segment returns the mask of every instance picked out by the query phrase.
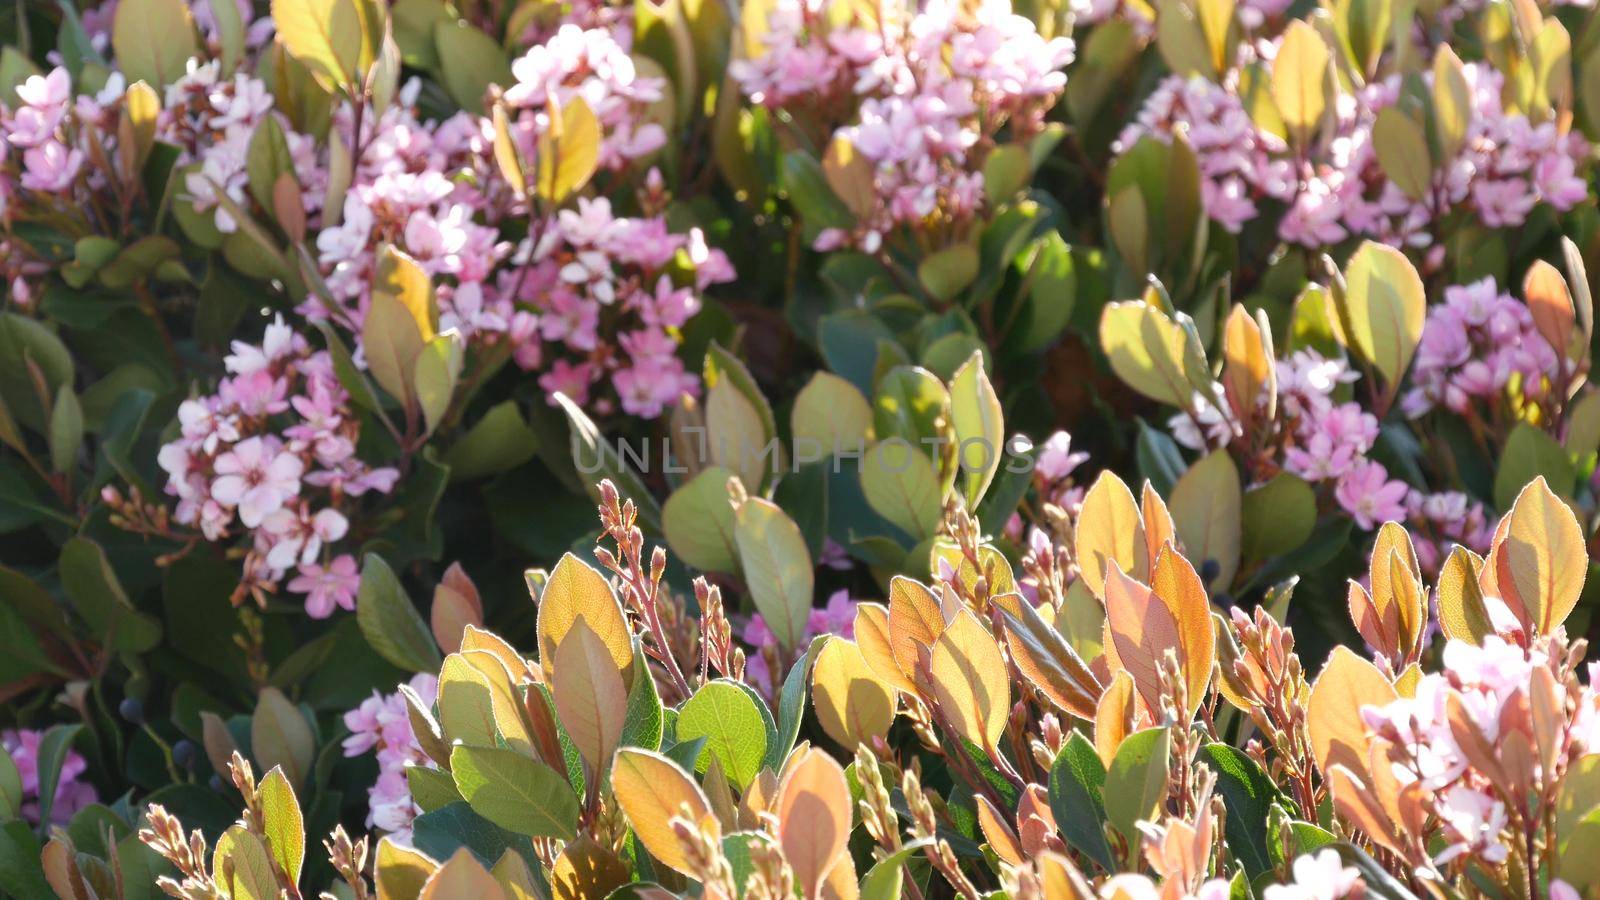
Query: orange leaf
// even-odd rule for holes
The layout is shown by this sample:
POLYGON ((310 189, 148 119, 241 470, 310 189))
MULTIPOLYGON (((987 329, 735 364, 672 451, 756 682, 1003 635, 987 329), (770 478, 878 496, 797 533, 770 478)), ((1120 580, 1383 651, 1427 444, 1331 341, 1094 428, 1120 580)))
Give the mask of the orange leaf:
POLYGON ((539 656, 546 682, 550 681, 556 649, 576 621, 583 620, 604 644, 615 668, 621 673, 625 684, 631 682, 633 656, 630 627, 622 608, 605 577, 571 553, 566 553, 551 572, 539 600, 537 627, 539 656))
POLYGON ((1119 671, 1111 679, 1099 701, 1094 722, 1094 741, 1097 752, 1104 764, 1109 768, 1123 740, 1134 730, 1135 702, 1134 685, 1127 671, 1119 671))
POLYGON ((998 645, 990 633, 969 610, 962 609, 940 636, 933 650, 931 667, 935 697, 940 708, 961 736, 986 749, 994 749, 1004 729, 1011 707, 1009 673, 998 645))
POLYGON ((1581 594, 1589 562, 1583 530, 1568 505, 1551 490, 1541 475, 1523 489, 1508 514, 1504 540, 1492 549, 1494 576, 1505 602, 1524 625, 1541 634, 1548 634, 1565 621, 1581 594))
POLYGON ((851 803, 849 789, 843 769, 826 753, 812 748, 792 767, 783 780, 777 801, 777 816, 779 820, 779 843, 806 898, 819 897, 826 876, 845 849, 851 826, 851 803))
POLYGON ((890 582, 888 620, 888 634, 891 651, 896 664, 904 676, 912 683, 920 683, 917 673, 921 650, 931 648, 944 629, 944 618, 939 603, 930 590, 915 580, 896 575, 890 582))
POLYGON ((1555 267, 1543 260, 1535 260, 1528 270, 1523 283, 1523 295, 1539 333, 1559 356, 1565 357, 1572 345, 1576 322, 1576 311, 1565 279, 1555 267))
POLYGON ((1344 646, 1337 646, 1311 688, 1307 712, 1308 727, 1315 759, 1322 772, 1329 776, 1333 766, 1342 764, 1362 777, 1363 783, 1369 782, 1367 748, 1369 742, 1367 729, 1359 712, 1363 705, 1383 706, 1399 697, 1391 684, 1373 664, 1344 646))
POLYGON ((889 609, 882 604, 864 602, 857 604, 853 630, 857 645, 867 664, 879 678, 897 690, 907 694, 916 695, 916 688, 899 667, 894 656, 890 639, 889 609))
POLYGON ((704 792, 678 765, 658 752, 628 746, 617 751, 612 769, 612 788, 618 802, 629 821, 636 836, 649 852, 663 863, 681 873, 689 876, 692 872, 680 843, 670 824, 673 818, 685 814, 713 838, 720 841, 720 827, 704 792))
POLYGON ((470 897, 476 900, 503 900, 505 894, 498 883, 466 847, 461 847, 429 877, 417 900, 450 900, 454 898, 470 897))
POLYGON ((615 669, 604 641, 580 618, 573 625, 557 646, 551 688, 558 716, 591 774, 603 771, 621 737, 627 706, 627 691, 620 672, 615 669))
POLYGON ((1146 576, 1150 558, 1147 554, 1143 524, 1139 507, 1125 483, 1109 470, 1104 470, 1086 494, 1082 503, 1074 537, 1074 552, 1082 579, 1095 597, 1104 597, 1109 563, 1115 562, 1121 571, 1140 579, 1146 576))

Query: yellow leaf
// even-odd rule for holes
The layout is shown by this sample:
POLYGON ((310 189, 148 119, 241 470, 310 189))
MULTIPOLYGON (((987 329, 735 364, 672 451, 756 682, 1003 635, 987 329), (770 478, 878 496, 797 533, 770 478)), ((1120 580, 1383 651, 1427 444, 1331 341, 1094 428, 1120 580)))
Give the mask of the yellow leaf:
POLYGON ((438 863, 413 848, 400 846, 391 837, 384 837, 377 843, 376 854, 375 883, 378 900, 412 900, 418 896, 432 873, 439 867, 438 863))
MULTIPOLYGON (((479 747, 495 747, 498 730, 495 713, 496 699, 487 675, 459 652, 446 657, 440 671, 438 686, 439 723, 447 742, 479 747)), ((478 653, 499 665, 491 654, 478 653)))
POLYGON ((528 677, 528 664, 524 657, 501 637, 475 625, 469 624, 464 628, 460 641, 459 651, 478 650, 488 652, 498 657, 514 681, 520 682, 528 677))
POLYGON ((1398 698, 1398 692, 1373 664, 1342 645, 1335 648, 1312 687, 1307 708, 1307 721, 1314 757, 1320 770, 1326 775, 1334 765, 1342 764, 1366 780, 1370 780, 1367 729, 1360 712, 1363 705, 1382 706, 1398 698))
POLYGON ((390 296, 399 301, 411 316, 424 343, 431 341, 438 333, 438 312, 431 281, 427 273, 415 259, 391 245, 385 244, 379 249, 372 289, 374 293, 390 296))
POLYGON ((678 765, 659 753, 640 748, 628 747, 617 751, 612 770, 612 789, 636 836, 649 852, 664 864, 685 875, 693 873, 670 823, 673 818, 684 815, 715 840, 720 840, 721 830, 704 792, 678 765))
POLYGON ((1147 479, 1142 486, 1140 505, 1147 559, 1156 559, 1163 545, 1170 542, 1177 546, 1181 544, 1171 513, 1166 503, 1147 479))
POLYGON ((1074 535, 1074 552, 1081 578, 1094 596, 1103 598, 1109 564, 1115 562, 1120 570, 1141 579, 1147 575, 1149 559, 1145 544, 1145 534, 1140 510, 1126 484, 1108 469, 1103 471, 1084 497, 1074 535))
POLYGON ((1159 309, 1141 300, 1108 303, 1102 313, 1099 332, 1101 344, 1113 370, 1121 379, 1138 392, 1159 402, 1182 409, 1190 407, 1194 390, 1187 376, 1184 364, 1188 340, 1183 328, 1159 309))
POLYGON ((829 186, 858 219, 866 219, 873 213, 876 195, 873 164, 858 152, 846 135, 837 133, 829 143, 821 164, 823 174, 829 186))
POLYGON ((553 866, 550 876, 551 893, 554 900, 585 900, 589 898, 604 897, 631 880, 631 870, 617 855, 585 835, 567 844, 553 866))
POLYGON ((1009 673, 999 647, 987 628, 968 610, 963 608, 955 616, 934 644, 931 666, 934 694, 938 704, 961 736, 986 750, 995 748, 1004 729, 1010 709, 1009 673))
POLYGON ((326 90, 352 86, 363 43, 361 17, 356 4, 350 0, 271 0, 271 16, 279 40, 290 55, 307 68, 326 90))
POLYGON ((556 648, 555 663, 551 678, 551 689, 560 721, 591 773, 603 771, 620 739, 626 714, 628 696, 621 672, 616 668, 605 643, 582 618, 576 620, 556 648))
POLYGON ((888 637, 893 658, 899 669, 909 681, 920 684, 918 673, 919 655, 932 648, 944 629, 944 618, 938 601, 927 588, 915 580, 901 576, 891 578, 888 611, 888 637))
POLYGON ((1112 678, 1098 702, 1094 723, 1094 742, 1097 753, 1106 767, 1110 766, 1122 742, 1133 730, 1135 710, 1135 686, 1131 677, 1126 671, 1117 671, 1112 678))
POLYGON ((1230 404, 1237 413, 1246 433, 1250 432, 1259 399, 1276 395, 1275 363, 1270 349, 1270 333, 1264 331, 1242 306, 1236 304, 1226 321, 1224 332, 1222 383, 1230 404))
POLYGON ((812 677, 812 694, 819 721, 826 733, 846 749, 885 735, 894 718, 896 698, 893 692, 873 671, 856 643, 833 635, 826 641, 817 657, 812 677))
POLYGON ((851 796, 844 772, 837 762, 820 750, 810 749, 787 772, 780 787, 776 808, 779 843, 805 897, 817 897, 827 874, 845 850, 852 822, 851 796))
POLYGON ((1508 515, 1504 539, 1492 546, 1490 558, 1502 597, 1519 620, 1538 634, 1549 634, 1565 621, 1581 594, 1589 562, 1583 530, 1569 506, 1551 490, 1541 475, 1522 490, 1508 515))
POLYGON ((598 166, 601 135, 600 123, 586 102, 580 97, 574 97, 559 109, 558 124, 553 124, 538 141, 536 186, 538 195, 555 204, 562 203, 586 184, 598 166))
POLYGON ((508 847, 490 871, 503 890, 507 900, 535 900, 541 896, 528 863, 515 851, 508 847))
POLYGON ((1345 273, 1345 321, 1341 322, 1348 342, 1357 353, 1376 367, 1390 385, 1397 385, 1408 367, 1422 332, 1426 311, 1424 287, 1415 269, 1401 252, 1391 247, 1367 241, 1353 254, 1345 273))
POLYGON ((1439 622, 1442 630, 1448 639, 1480 644, 1485 636, 1495 633, 1488 615, 1479 581, 1483 560, 1464 547, 1456 546, 1442 565, 1436 589, 1439 622))
POLYGON ((878 679, 899 691, 914 695, 917 690, 910 680, 901 670, 895 659, 890 641, 889 609, 881 603, 862 602, 857 605, 853 628, 853 632, 858 649, 867 665, 878 679))
POLYGON ((1452 160, 1459 151, 1471 122, 1471 91, 1466 81, 1462 62, 1448 43, 1442 43, 1436 51, 1433 66, 1433 112, 1442 160, 1452 160))
POLYGON ((526 165, 511 133, 511 127, 504 105, 496 104, 492 114, 494 131, 493 150, 494 156, 501 175, 519 198, 526 194, 526 165))
POLYGON ((1272 94, 1283 120, 1299 142, 1304 143, 1321 122, 1327 105, 1327 81, 1330 56, 1327 46, 1311 24, 1296 18, 1287 28, 1273 63, 1272 94))
POLYGON ((539 601, 537 627, 540 662, 547 683, 551 682, 556 649, 577 621, 583 621, 598 637, 607 650, 614 666, 623 676, 625 684, 631 682, 633 654, 629 624, 622 608, 605 577, 571 553, 566 553, 551 572, 539 601))
POLYGON ((1242 535, 1242 491, 1237 469, 1226 449, 1218 449, 1200 459, 1186 471, 1172 490, 1171 506, 1176 532, 1188 555, 1199 562, 1214 561, 1217 565, 1217 573, 1209 583, 1215 590, 1226 590, 1231 584, 1238 568, 1242 535))
POLYGON ((504 900, 505 895, 500 885, 467 848, 461 847, 429 878, 417 900, 456 900, 460 898, 471 898, 475 900, 504 900))

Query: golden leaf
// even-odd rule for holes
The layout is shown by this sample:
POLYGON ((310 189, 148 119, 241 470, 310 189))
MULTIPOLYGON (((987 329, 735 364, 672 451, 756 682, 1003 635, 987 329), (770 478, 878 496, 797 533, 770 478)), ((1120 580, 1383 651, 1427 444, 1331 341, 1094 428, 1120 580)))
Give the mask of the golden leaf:
POLYGON ((819 721, 826 733, 844 747, 854 747, 886 734, 894 718, 896 700, 894 692, 877 677, 855 642, 832 635, 825 642, 816 660, 812 677, 813 699, 819 721))
POLYGON ((585 835, 566 845, 551 870, 550 883, 553 900, 585 900, 589 898, 604 897, 631 880, 631 870, 617 855, 585 835))
POLYGON ((1099 700, 1094 722, 1094 741, 1097 752, 1104 764, 1109 767, 1124 739, 1134 730, 1135 701, 1135 688, 1132 679, 1126 671, 1118 671, 1113 676, 1099 700))
POLYGON ((1146 554, 1144 528, 1139 508, 1125 483, 1108 469, 1103 471, 1084 497, 1074 535, 1074 552, 1082 579, 1095 597, 1104 598, 1108 563, 1115 562, 1119 570, 1140 579, 1147 576, 1149 558, 1146 554))
POLYGON ((673 818, 684 814, 683 810, 687 806, 687 818, 696 823, 714 840, 721 840, 720 827, 704 792, 678 765, 659 753, 641 748, 628 747, 617 750, 612 770, 612 789, 636 836, 649 852, 664 864, 685 875, 694 873, 670 824, 673 818))
POLYGON ((537 627, 540 662, 546 681, 550 681, 557 647, 576 622, 582 619, 604 644, 616 669, 623 675, 625 684, 631 683, 633 654, 629 624, 621 606, 604 576, 571 553, 566 553, 551 572, 539 602, 537 627))
POLYGON ((996 748, 1010 711, 1009 673, 999 647, 990 633, 969 610, 962 609, 939 637, 933 649, 931 666, 935 699, 941 709, 961 736, 986 749, 996 748))
POLYGON ((409 900, 418 896, 432 873, 439 867, 438 863, 414 848, 400 846, 389 836, 379 840, 376 850, 375 885, 378 900, 409 900))
POLYGON ((909 678, 902 672, 894 657, 890 637, 889 609, 881 603, 862 602, 857 605, 853 628, 853 633, 859 650, 868 666, 878 678, 903 693, 915 695, 917 690, 909 678))
POLYGON ((1364 782, 1370 780, 1367 752, 1368 733, 1360 712, 1363 705, 1381 706, 1398 698, 1398 692, 1373 664, 1344 646, 1337 646, 1311 688, 1307 712, 1308 727, 1315 759, 1321 772, 1331 777, 1332 767, 1342 764, 1360 776, 1364 782))
POLYGON ((888 609, 888 636, 893 659, 904 676, 913 683, 921 684, 917 673, 920 652, 932 648, 945 628, 944 619, 939 603, 930 590, 915 580, 901 576, 891 578, 888 609))
POLYGON ((1479 584, 1479 576, 1484 560, 1462 546, 1455 546, 1441 567, 1436 592, 1440 627, 1448 639, 1481 644, 1484 637, 1495 632, 1484 602, 1484 596, 1479 584))
POLYGON ((1302 144, 1322 122, 1327 103, 1327 83, 1330 54, 1324 41, 1311 24, 1299 19, 1290 22, 1273 63, 1271 92, 1284 123, 1302 144))
POLYGON ((1583 530, 1569 506, 1551 490, 1541 475, 1523 489, 1504 520, 1505 535, 1491 547, 1489 560, 1502 598, 1523 625, 1540 634, 1548 634, 1565 621, 1581 594, 1589 562, 1583 530))
POLYGON ((476 900, 504 900, 505 895, 500 885, 467 848, 461 847, 441 866, 435 871, 424 886, 418 900, 454 900, 458 898, 472 898, 476 900))

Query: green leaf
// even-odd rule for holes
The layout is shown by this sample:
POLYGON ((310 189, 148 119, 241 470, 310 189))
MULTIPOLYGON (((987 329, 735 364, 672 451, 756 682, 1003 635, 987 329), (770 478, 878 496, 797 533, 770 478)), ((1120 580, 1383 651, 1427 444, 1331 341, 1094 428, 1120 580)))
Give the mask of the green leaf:
POLYGON ((966 499, 968 509, 976 509, 999 467, 1004 451, 1004 418, 999 399, 984 369, 984 359, 981 351, 973 354, 950 381, 950 417, 955 435, 959 468, 958 482, 966 499))
POLYGON ((796 743, 809 694, 809 668, 826 640, 827 635, 820 635, 813 639, 806 652, 791 668, 783 683, 779 698, 778 741, 768 748, 767 765, 775 772, 779 771, 796 743))
POLYGON ((633 681, 629 692, 626 712, 619 746, 640 747, 651 750, 658 750, 661 744, 664 722, 663 705, 648 667, 647 658, 639 642, 639 638, 634 637, 634 664, 633 681))
POLYGON ((1162 727, 1135 732, 1123 740, 1106 774, 1103 795, 1108 820, 1132 847, 1138 844, 1137 822, 1150 819, 1166 795, 1170 733, 1168 728, 1162 727))
POLYGON ((862 462, 860 472, 862 490, 869 505, 882 516, 915 538, 920 539, 932 536, 937 529, 942 513, 942 500, 938 477, 929 458, 904 440, 893 439, 873 445, 862 462))
POLYGON ((163 88, 184 76, 188 59, 200 55, 193 19, 184 0, 130 0, 117 6, 112 29, 112 45, 117 65, 130 83, 142 80, 157 88, 163 88))
POLYGON ((264 830, 269 850, 281 869, 289 875, 292 881, 298 882, 301 874, 305 848, 304 822, 294 788, 280 767, 274 767, 259 784, 264 830))
POLYGON ((647 529, 660 530, 661 510, 653 495, 636 473, 620 456, 584 410, 564 394, 556 393, 553 397, 566 415, 570 433, 570 452, 585 489, 595 501, 599 500, 598 484, 605 479, 611 480, 622 498, 633 500, 638 509, 641 522, 647 529))
POLYGON ((473 810, 489 821, 512 832, 530 837, 551 837, 567 840, 575 838, 579 805, 567 780, 550 767, 514 751, 479 747, 456 746, 451 752, 450 767, 458 789, 473 810))
POLYGON ((258 764, 265 767, 281 767, 292 784, 304 784, 312 769, 315 750, 315 736, 309 723, 299 707, 291 703, 278 688, 268 687, 262 689, 251 720, 250 737, 252 754, 258 764))
POLYGON ((1292 473, 1281 472, 1267 482, 1245 491, 1242 502, 1242 550, 1247 559, 1258 560, 1287 553, 1299 547, 1309 539, 1317 523, 1316 494, 1305 481, 1292 473))
POLYGON ((440 81, 448 94, 462 109, 475 115, 483 115, 486 89, 492 84, 510 85, 514 80, 505 51, 498 42, 483 32, 463 22, 442 21, 435 25, 433 36, 438 55, 440 81))
POLYGON ((1544 431, 1526 422, 1519 422, 1512 430, 1500 455, 1494 482, 1494 501, 1499 510, 1508 511, 1522 488, 1537 477, 1543 476, 1558 496, 1569 497, 1576 481, 1576 472, 1567 451, 1544 431))
MULTIPOLYGON (((706 746, 719 762, 723 770, 741 792, 754 780, 764 763, 769 743, 767 725, 755 700, 735 683, 719 679, 706 684, 682 705, 677 722, 678 740, 706 739, 706 746)), ((702 774, 710 761, 704 759, 696 768, 702 774)))
POLYGON ((508 849, 528 860, 537 861, 531 842, 527 837, 503 829, 474 812, 465 801, 450 804, 442 809, 419 816, 413 821, 414 847, 435 859, 447 859, 462 847, 469 849, 485 867, 493 866, 508 849))
POLYGON ((753 602, 778 641, 786 649, 792 649, 802 637, 811 607, 814 584, 813 564, 803 537, 795 523, 776 505, 764 499, 751 497, 736 512, 735 540, 743 573, 753 602))
POLYGON ((39 822, 50 822, 61 772, 72 744, 83 726, 79 724, 53 726, 47 730, 41 739, 36 755, 36 764, 39 804, 39 822))
POLYGON ((1079 732, 1074 730, 1052 765, 1049 778, 1048 793, 1051 810, 1067 843, 1097 863, 1108 872, 1117 870, 1103 829, 1107 813, 1102 797, 1107 780, 1107 773, 1093 745, 1079 732))
POLYGON ((49 426, 49 448, 52 470, 59 474, 66 473, 75 468, 84 437, 84 415, 80 401, 69 385, 63 385, 57 394, 49 426))
POLYGON ((357 598, 357 621, 363 635, 376 652, 386 660, 408 672, 437 672, 442 660, 429 628, 415 608, 387 563, 376 553, 368 553, 364 558, 357 598))
POLYGON ((246 161, 249 189, 259 205, 268 210, 274 209, 274 188, 281 174, 295 175, 295 162, 290 152, 284 131, 276 116, 268 115, 263 117, 253 133, 249 142, 246 161))
POLYGON ((973 282, 978 273, 979 261, 977 250, 970 244, 954 244, 923 258, 917 267, 918 280, 935 300, 946 303, 952 300, 973 282))
POLYGON ((19 770, 9 752, 0 746, 0 822, 20 817, 23 800, 23 784, 19 770))
POLYGON ((944 385, 929 371, 920 367, 898 366, 886 373, 879 383, 873 401, 873 422, 876 438, 881 441, 897 437, 911 443, 931 455, 936 447, 935 441, 942 437, 942 420, 950 403, 950 396, 944 385))
POLYGON ((662 528, 668 544, 677 558, 691 567, 704 571, 733 573, 736 569, 735 513, 729 501, 727 483, 733 472, 721 466, 712 466, 703 470, 672 493, 662 508, 662 528))
POLYGON ((325 90, 353 89, 363 43, 361 15, 354 0, 272 0, 271 13, 278 38, 289 55, 305 67, 325 90))
POLYGON ((1362 244, 1346 267, 1342 325, 1348 345, 1378 370, 1389 385, 1398 385, 1408 367, 1421 336, 1426 310, 1424 287, 1415 269, 1403 254, 1396 249, 1368 241, 1362 244))
POLYGON ((409 791, 414 801, 425 812, 431 812, 463 800, 450 773, 444 770, 417 765, 406 767, 405 771, 409 791))
POLYGON ((28 823, 19 819, 5 823, 0 829, 0 886, 9 896, 45 898, 55 896, 53 889, 46 880, 40 862, 42 848, 28 823))
POLYGON ((517 402, 513 399, 507 399, 489 409, 445 454, 444 463, 449 466, 452 480, 469 480, 512 470, 531 459, 538 451, 537 437, 524 420, 517 402))
POLYGON ((1273 781, 1261 767, 1237 748, 1221 743, 1210 743, 1201 748, 1201 758, 1218 776, 1217 788, 1228 810, 1224 826, 1227 846, 1253 879, 1272 868, 1272 860, 1267 841, 1269 812, 1272 805, 1283 798, 1273 781))
POLYGON ((62 585, 73 606, 95 632, 121 651, 139 653, 149 651, 161 641, 161 627, 154 619, 137 611, 130 601, 104 551, 97 543, 82 537, 73 537, 63 546, 59 566, 62 585))
POLYGON ((872 867, 863 878, 860 884, 860 900, 898 900, 902 895, 903 868, 907 862, 933 844, 935 838, 925 837, 904 844, 895 852, 886 856, 872 867))
POLYGON ((1210 580, 1208 587, 1216 592, 1230 587, 1239 565, 1242 521, 1242 495, 1238 470, 1225 449, 1219 449, 1198 460, 1175 485, 1169 503, 1175 528, 1187 556, 1199 566, 1212 559, 1218 564, 1217 575, 1210 580))

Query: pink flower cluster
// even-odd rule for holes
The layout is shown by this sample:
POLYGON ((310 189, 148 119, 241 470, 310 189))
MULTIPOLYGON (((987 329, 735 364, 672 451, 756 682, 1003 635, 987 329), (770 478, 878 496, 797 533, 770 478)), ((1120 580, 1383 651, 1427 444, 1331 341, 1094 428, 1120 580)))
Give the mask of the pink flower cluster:
POLYGON ((1114 145, 1115 152, 1127 152, 1146 134, 1164 138, 1181 129, 1195 154, 1201 177, 1202 200, 1208 216, 1234 235, 1258 215, 1257 197, 1265 197, 1288 203, 1293 197, 1296 185, 1293 164, 1286 156, 1287 144, 1281 137, 1256 127, 1235 87, 1226 87, 1196 74, 1188 78, 1173 76, 1162 81, 1114 145))
POLYGON ((859 101, 854 119, 833 133, 849 142, 873 170, 873 207, 851 231, 824 228, 815 241, 819 251, 852 245, 874 253, 896 227, 957 226, 970 220, 985 202, 982 161, 1002 125, 1009 123, 1013 142, 1022 142, 1042 128, 1044 116, 1065 86, 1063 68, 1073 59, 1073 43, 1065 38, 1043 39, 1029 19, 1013 14, 1008 0, 985 0, 976 4, 931 0, 905 20, 885 9, 879 27, 856 24, 830 28, 826 25, 827 5, 809 0, 782 0, 769 15, 764 55, 731 63, 728 71, 752 100, 770 107, 821 106, 850 95, 859 101))
MULTIPOLYGON (((741 639, 754 651, 747 654, 746 679, 766 696, 773 696, 775 685, 770 659, 777 651, 777 639, 760 614, 752 614, 741 633, 741 639)), ((812 609, 809 613, 805 629, 798 643, 801 648, 808 646, 811 639, 823 634, 834 634, 853 639, 856 604, 844 589, 831 594, 826 607, 812 609)))
POLYGON ((1498 290, 1491 277, 1471 284, 1444 288, 1443 303, 1430 307, 1411 373, 1412 388, 1403 396, 1402 409, 1413 418, 1440 407, 1463 416, 1475 400, 1493 404, 1510 390, 1518 391, 1523 400, 1537 402, 1548 396, 1561 368, 1558 354, 1537 331, 1529 308, 1509 294, 1498 290))
MULTIPOLYGON (((1428 196, 1414 200, 1383 173, 1374 144, 1373 130, 1379 110, 1396 103, 1402 85, 1397 75, 1336 99, 1332 137, 1315 141, 1303 157, 1251 119, 1242 100, 1237 71, 1228 73, 1221 84, 1172 76, 1149 97, 1134 123, 1123 132, 1117 146, 1125 152, 1142 135, 1168 136, 1181 129, 1197 153, 1203 181, 1203 199, 1209 216, 1234 233, 1258 212, 1258 202, 1267 199, 1287 206, 1277 227, 1281 240, 1317 248, 1364 235, 1396 246, 1431 247, 1439 237, 1429 230, 1455 211, 1464 211, 1488 229, 1520 226, 1541 201, 1562 212, 1586 199, 1587 187, 1577 168, 1588 156, 1587 142, 1576 132, 1505 110, 1501 101, 1503 76, 1485 63, 1467 63, 1462 70, 1470 93, 1470 119, 1460 150, 1434 172, 1428 196)), ((1273 41, 1245 45, 1245 57, 1270 61, 1278 46, 1273 41)), ((1432 72, 1423 72, 1424 83, 1431 87, 1432 72)))
MULTIPOLYGON (((1379 434, 1378 419, 1356 402, 1336 400, 1337 388, 1358 378, 1344 359, 1326 359, 1313 349, 1301 349, 1276 362, 1278 426, 1284 447, 1281 462, 1284 469, 1312 483, 1325 482, 1333 484, 1333 497, 1361 528, 1371 530, 1385 521, 1406 519, 1406 501, 1411 489, 1402 481, 1391 479, 1383 465, 1367 457, 1379 434)), ((1193 412, 1182 412, 1169 419, 1169 429, 1180 444, 1198 450, 1225 446, 1242 432, 1227 410, 1214 405, 1203 395, 1196 393, 1193 412)))
POLYGON ((1406 523, 1412 537, 1420 568, 1427 573, 1436 573, 1453 546, 1460 545, 1482 556, 1486 553, 1492 541, 1496 522, 1489 519, 1483 504, 1458 491, 1429 493, 1413 490, 1406 499, 1406 523))
MULTIPOLYGON (((1478 768, 1475 753, 1492 751, 1511 730, 1532 727, 1528 721, 1529 690, 1536 670, 1553 665, 1544 650, 1526 648, 1496 635, 1488 635, 1481 646, 1454 640, 1445 646, 1441 671, 1422 677, 1413 697, 1403 697, 1382 706, 1364 706, 1361 714, 1371 732, 1391 744, 1392 772, 1402 785, 1417 784, 1424 793, 1424 803, 1440 823, 1445 846, 1434 858, 1439 865, 1467 855, 1493 865, 1505 861, 1510 853, 1504 839, 1509 817, 1505 803, 1489 776, 1478 768), (1452 704, 1460 707, 1469 725, 1480 733, 1488 750, 1464 748, 1450 714, 1452 704)), ((1570 729, 1560 729, 1579 749, 1596 747, 1597 702, 1592 689, 1585 685, 1570 729)), ((1497 623, 1516 624, 1502 603, 1491 597, 1490 612, 1497 623)))
MULTIPOLYGON (((515 256, 521 282, 517 296, 535 305, 537 332, 550 346, 564 350, 578 361, 557 358, 539 379, 546 392, 560 391, 604 414, 613 410, 608 399, 591 397, 595 385, 608 376, 624 413, 653 419, 685 393, 696 394, 700 383, 676 355, 678 330, 700 309, 700 295, 708 285, 732 280, 734 273, 723 252, 708 247, 698 229, 684 235, 669 232, 663 219, 615 217, 608 199, 579 199, 577 210, 562 210, 537 237, 524 242, 515 256), (667 271, 679 259, 693 265, 693 282, 681 285, 667 271), (615 346, 604 341, 603 334, 615 335, 615 346)), ((525 369, 538 368, 541 345, 530 343, 519 346, 518 359, 525 369)))
MULTIPOLYGON (((38 753, 45 732, 35 729, 9 729, 0 733, 0 746, 16 766, 22 781, 23 792, 21 816, 37 824, 40 812, 38 753)), ((83 756, 70 748, 66 753, 61 768, 51 809, 51 824, 64 825, 82 808, 99 801, 93 785, 79 780, 86 773, 87 763, 83 756)))
POLYGON ((256 593, 273 591, 291 570, 297 573, 287 589, 304 595, 308 614, 318 618, 329 616, 337 605, 351 611, 359 578, 353 556, 335 555, 331 547, 348 533, 350 501, 370 491, 389 493, 400 475, 394 468, 373 468, 355 455, 361 425, 325 351, 315 351, 280 318, 267 326, 261 346, 235 342, 225 362, 227 373, 214 394, 186 400, 179 408, 180 437, 161 448, 157 459, 168 476, 166 492, 178 499, 173 518, 180 524, 198 528, 205 538, 214 542, 234 536, 237 525, 249 532, 242 587, 256 593))
MULTIPOLYGON (((372 696, 344 714, 344 725, 352 733, 341 742, 345 757, 355 757, 375 750, 380 774, 369 792, 369 810, 366 825, 389 833, 390 837, 405 844, 410 842, 412 820, 420 813, 410 794, 406 770, 413 766, 435 767, 415 739, 405 699, 401 693, 381 694, 375 691, 372 696)), ((424 704, 431 706, 437 698, 437 677, 426 672, 414 675, 408 684, 424 704)))

